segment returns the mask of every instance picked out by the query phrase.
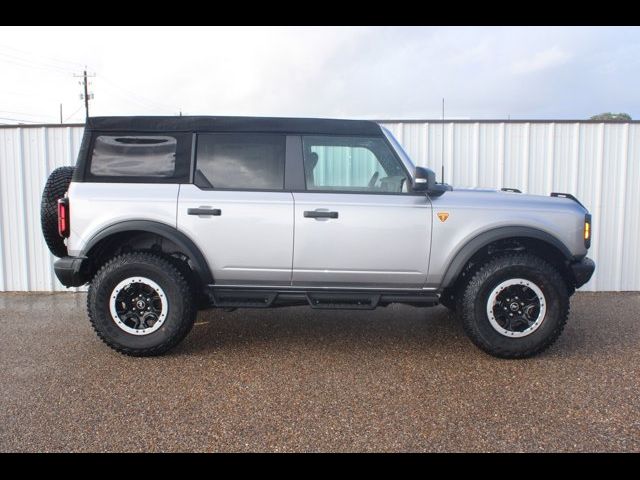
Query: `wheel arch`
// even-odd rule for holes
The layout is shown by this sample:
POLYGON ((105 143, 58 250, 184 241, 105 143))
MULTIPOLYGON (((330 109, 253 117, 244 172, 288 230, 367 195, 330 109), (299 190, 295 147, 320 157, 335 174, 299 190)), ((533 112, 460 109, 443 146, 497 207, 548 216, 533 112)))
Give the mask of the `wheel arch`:
POLYGON ((176 245, 180 251, 188 257, 193 267, 194 272, 199 278, 203 285, 214 283, 209 266, 204 256, 194 241, 182 232, 171 226, 163 223, 147 220, 128 220, 108 226, 97 233, 88 241, 87 241, 80 254, 81 257, 91 258, 93 254, 99 246, 107 243, 110 239, 114 239, 123 234, 140 232, 154 235, 169 241, 176 245))
MULTIPOLYGON (((533 227, 523 226, 509 226, 496 228, 479 234, 460 247, 447 266, 446 272, 441 283, 441 288, 448 288, 454 286, 470 262, 476 257, 493 245, 503 241, 515 240, 523 242, 539 254, 554 263, 562 261, 561 267, 563 276, 568 275, 568 263, 574 258, 569 250, 559 239, 545 231, 533 227)), ((570 276, 565 279, 570 280, 570 276)))

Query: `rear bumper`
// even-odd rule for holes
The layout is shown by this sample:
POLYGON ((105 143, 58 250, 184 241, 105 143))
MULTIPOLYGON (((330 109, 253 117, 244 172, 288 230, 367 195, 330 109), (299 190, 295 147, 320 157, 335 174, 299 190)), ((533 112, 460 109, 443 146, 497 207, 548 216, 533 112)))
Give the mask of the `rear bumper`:
POLYGON ((83 285, 87 281, 82 273, 82 265, 86 257, 68 257, 63 257, 54 262, 54 271, 59 281, 66 287, 75 287, 83 285))
POLYGON ((585 284, 589 281, 593 274, 595 269, 595 263, 591 258, 585 257, 580 260, 572 263, 570 265, 571 270, 573 274, 575 282, 575 287, 578 288, 585 284))

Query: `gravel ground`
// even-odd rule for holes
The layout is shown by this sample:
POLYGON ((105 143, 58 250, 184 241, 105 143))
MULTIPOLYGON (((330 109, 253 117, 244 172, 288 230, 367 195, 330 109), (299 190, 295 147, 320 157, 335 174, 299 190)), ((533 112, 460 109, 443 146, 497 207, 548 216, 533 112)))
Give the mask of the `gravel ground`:
POLYGON ((577 294, 572 300, 572 311, 567 328, 557 343, 545 353, 530 360, 500 361, 479 351, 465 337, 460 324, 442 307, 425 309, 397 305, 374 311, 319 311, 301 307, 273 310, 209 311, 200 313, 195 327, 185 341, 165 357, 134 359, 112 352, 94 334, 85 315, 85 294, 7 294, 0 295, 0 451, 640 451, 640 294, 577 294))

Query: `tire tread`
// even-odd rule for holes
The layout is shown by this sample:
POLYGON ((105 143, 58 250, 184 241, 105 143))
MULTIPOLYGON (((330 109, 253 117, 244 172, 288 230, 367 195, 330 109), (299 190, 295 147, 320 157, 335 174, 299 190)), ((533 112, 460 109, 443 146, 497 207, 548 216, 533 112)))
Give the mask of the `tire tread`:
POLYGON ((100 339, 108 346, 119 353, 130 356, 141 357, 161 355, 175 346, 188 334, 192 327, 197 313, 193 299, 194 293, 188 282, 174 264, 161 256, 153 253, 141 251, 135 251, 117 255, 105 262, 95 275, 89 287, 87 298, 87 306, 88 314, 92 327, 100 339), (129 262, 142 262, 154 264, 163 269, 175 282, 182 298, 186 299, 183 306, 184 310, 182 320, 178 325, 175 331, 162 343, 152 347, 141 349, 135 349, 127 347, 113 341, 103 334, 96 324, 96 318, 99 313, 93 310, 96 303, 97 290, 96 285, 117 268, 129 262))
POLYGON ((70 166, 65 166, 54 169, 47 180, 42 194, 40 215, 41 219, 41 227, 45 242, 53 255, 60 258, 66 256, 68 252, 63 238, 58 233, 57 200, 63 198, 69 187, 75 168, 70 166))
POLYGON ((568 320, 570 306, 569 297, 565 283, 557 269, 546 261, 534 255, 527 253, 507 253, 496 256, 478 268, 463 288, 458 300, 458 310, 462 318, 463 327, 466 334, 474 344, 484 351, 494 356, 507 359, 526 358, 536 355, 546 350, 558 339, 565 327, 568 320), (515 352, 495 345, 488 345, 481 335, 476 325, 475 312, 475 305, 476 297, 481 287, 488 278, 501 268, 518 265, 533 268, 543 273, 554 286, 560 290, 561 303, 560 308, 560 317, 555 328, 542 342, 530 348, 515 352))

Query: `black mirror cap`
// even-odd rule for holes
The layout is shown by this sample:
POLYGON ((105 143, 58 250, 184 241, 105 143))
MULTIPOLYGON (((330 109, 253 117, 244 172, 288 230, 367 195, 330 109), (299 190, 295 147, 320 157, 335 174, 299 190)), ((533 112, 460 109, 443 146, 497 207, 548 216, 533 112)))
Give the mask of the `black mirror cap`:
POLYGON ((413 191, 428 191, 431 185, 435 183, 435 173, 431 170, 427 168, 421 167, 416 167, 415 172, 413 184, 413 191))
POLYGON ((436 181, 436 176, 434 171, 430 169, 422 167, 416 167, 413 185, 413 191, 426 192, 429 196, 434 197, 440 196, 447 191, 451 190, 450 186, 443 184, 438 184, 436 181))

